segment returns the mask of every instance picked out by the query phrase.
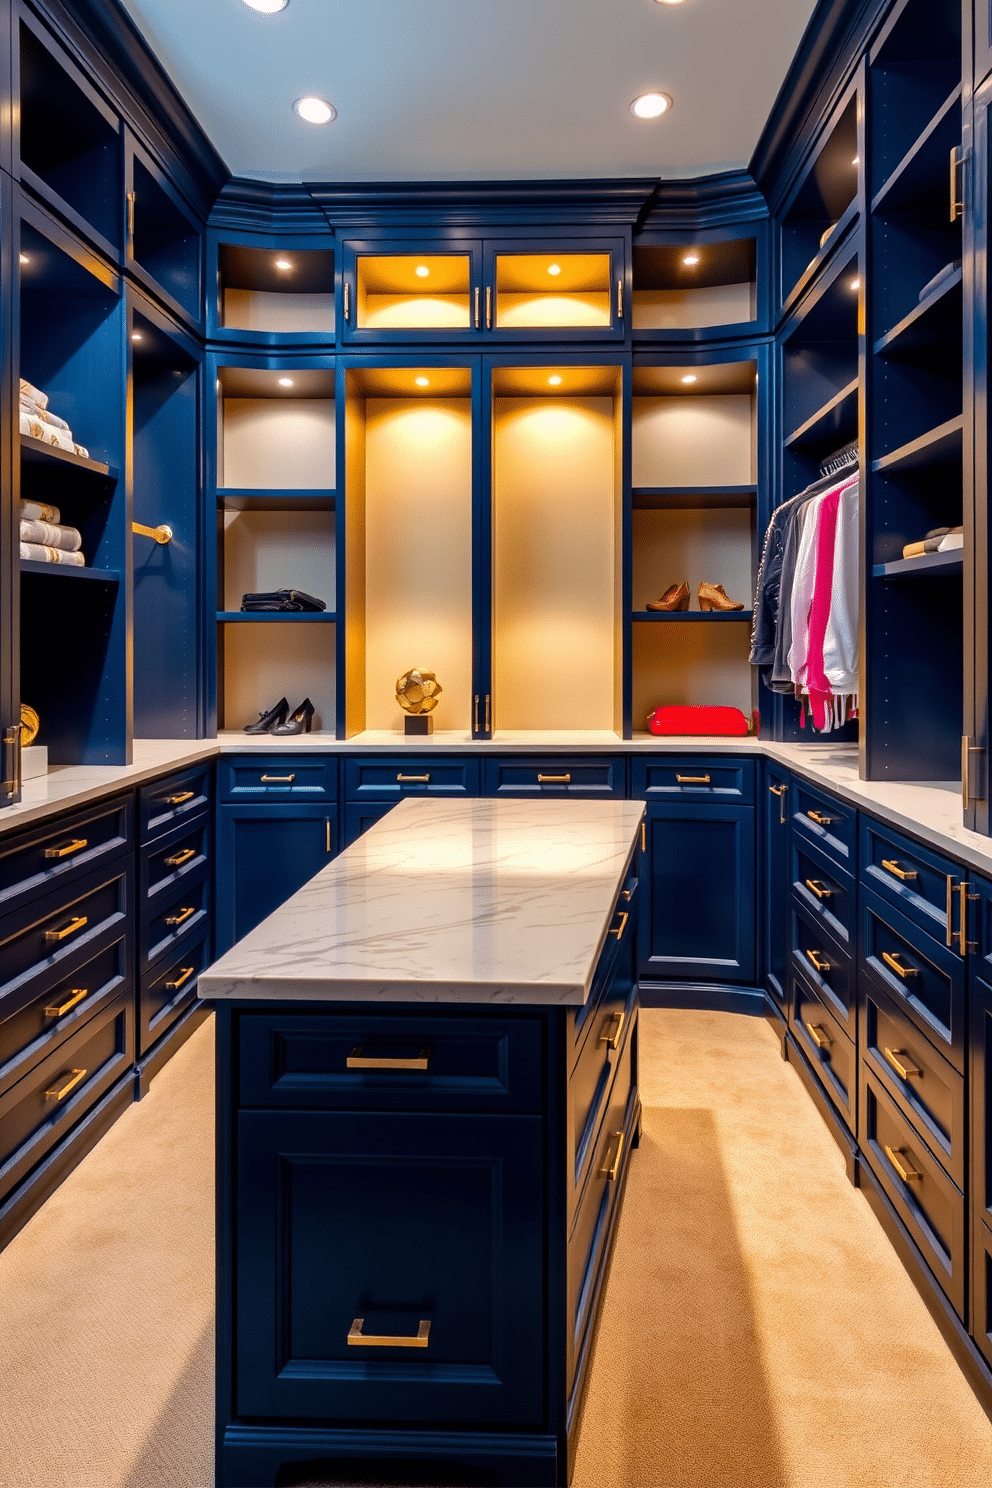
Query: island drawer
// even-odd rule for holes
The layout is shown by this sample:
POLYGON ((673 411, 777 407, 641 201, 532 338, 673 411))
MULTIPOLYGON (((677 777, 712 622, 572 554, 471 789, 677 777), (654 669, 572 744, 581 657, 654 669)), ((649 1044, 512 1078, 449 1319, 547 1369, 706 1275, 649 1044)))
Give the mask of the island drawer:
POLYGON ((856 1134, 856 1045, 844 1031, 824 1002, 811 990, 804 976, 797 974, 792 978, 793 1024, 794 1033, 811 1067, 852 1133, 856 1134))
POLYGON ((551 757, 540 760, 510 757, 505 759, 484 759, 483 764, 483 791, 486 796, 525 797, 558 797, 625 798, 625 760, 620 757, 605 758, 583 757, 567 759, 551 757))
POLYGON ((861 890, 861 969, 900 1007, 922 1033, 959 1071, 964 1072, 966 1003, 965 964, 959 955, 928 935, 872 891, 861 890))
POLYGON ((794 975, 802 976, 812 986, 820 1000, 832 1014, 849 1038, 854 1041, 856 1030, 856 983, 854 962, 849 953, 827 933, 818 916, 806 913, 793 904, 792 915, 792 952, 794 975))
POLYGON ((866 817, 861 818, 861 880, 942 944, 949 945, 948 931, 959 927, 960 897, 958 890, 967 873, 954 863, 935 854, 892 829, 866 817), (948 911, 952 921, 948 925, 948 911))
POLYGON ((833 797, 820 792, 798 776, 793 776, 794 795, 793 826, 807 841, 813 841, 839 866, 853 873, 856 860, 857 813, 855 808, 844 805, 833 797))
POLYGON ((290 800, 314 802, 337 801, 337 758, 318 754, 302 756, 260 754, 237 757, 222 756, 218 762, 218 797, 221 802, 238 803, 290 800))
POLYGON ((179 823, 210 807, 211 801, 211 781, 212 761, 142 787, 139 794, 140 804, 141 843, 150 841, 179 823))
POLYGON ((625 999, 619 998, 604 1010, 600 1037, 589 1039, 569 1082, 569 1149, 573 1164, 572 1179, 575 1192, 579 1191, 587 1178, 589 1161, 615 1074, 625 1060, 629 1063, 631 1039, 637 1011, 636 990, 627 979, 625 999))
POLYGON ((133 797, 127 794, 67 817, 50 820, 27 833, 4 836, 0 850, 0 915, 5 915, 63 884, 66 894, 71 896, 74 881, 131 845, 133 833, 133 797))
POLYGON ((809 913, 816 916, 839 942, 850 949, 855 927, 855 881, 851 875, 839 869, 828 855, 804 840, 798 839, 792 843, 792 874, 793 894, 797 902, 809 913))
POLYGON ((330 1108, 535 1113, 542 1109, 542 1024, 539 1018, 478 1018, 459 1016, 336 1013, 330 1011, 311 1014, 245 1013, 239 1014, 240 1104, 245 1107, 330 1108))
POLYGON ((572 1025, 572 1066, 581 1057, 594 1026, 603 1034, 604 1009, 608 1020, 615 1017, 616 1007, 623 1007, 634 973, 639 859, 636 854, 624 878, 610 921, 605 944, 600 955, 586 1002, 575 1009, 572 1025))
POLYGON ((346 759, 344 763, 345 800, 351 802, 374 800, 396 801, 406 796, 479 796, 479 760, 473 757, 441 757, 431 755, 426 757, 403 756, 380 759, 346 759))
POLYGON ((653 758, 636 755, 631 759, 631 794, 633 798, 696 801, 714 799, 723 803, 753 804, 755 792, 755 761, 705 755, 681 757, 663 754, 653 758))

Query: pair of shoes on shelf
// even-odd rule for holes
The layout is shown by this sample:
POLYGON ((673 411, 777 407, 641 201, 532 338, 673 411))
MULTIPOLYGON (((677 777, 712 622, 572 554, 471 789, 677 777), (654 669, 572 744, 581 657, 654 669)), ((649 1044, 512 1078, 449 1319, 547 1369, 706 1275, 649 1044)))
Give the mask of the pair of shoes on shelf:
POLYGON ((311 731, 311 724, 315 709, 308 697, 290 715, 287 700, 284 696, 273 708, 261 714, 256 722, 246 726, 244 732, 250 734, 259 734, 268 733, 274 736, 289 736, 311 731))
MULTIPOLYGON (((704 612, 715 611, 743 611, 744 605, 729 599, 722 585, 703 582, 698 587, 699 609, 704 612)), ((679 584, 670 586, 659 600, 647 603, 646 608, 651 611, 670 612, 683 612, 689 610, 690 591, 686 580, 679 584)))

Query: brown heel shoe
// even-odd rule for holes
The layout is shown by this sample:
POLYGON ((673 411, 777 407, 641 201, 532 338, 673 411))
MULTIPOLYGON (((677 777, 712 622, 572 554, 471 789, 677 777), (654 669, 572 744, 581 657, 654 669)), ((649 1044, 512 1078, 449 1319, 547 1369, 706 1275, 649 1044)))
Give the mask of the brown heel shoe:
POLYGON ((679 611, 685 611, 689 610, 690 595, 687 580, 678 585, 673 584, 665 592, 659 600, 647 603, 646 609, 652 611, 670 612, 679 611))
POLYGON ((744 604, 733 601, 727 596, 722 585, 703 582, 699 584, 698 593, 699 607, 702 612, 718 611, 722 612, 739 611, 744 610, 744 604))

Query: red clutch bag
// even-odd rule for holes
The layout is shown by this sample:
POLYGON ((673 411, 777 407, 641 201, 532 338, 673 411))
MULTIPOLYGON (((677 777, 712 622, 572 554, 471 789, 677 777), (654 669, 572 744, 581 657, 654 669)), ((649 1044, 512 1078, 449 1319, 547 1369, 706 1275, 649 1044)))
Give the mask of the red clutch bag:
MULTIPOLYGON (((739 709, 728 706, 707 706, 667 705, 656 708, 647 718, 647 727, 653 735, 745 736, 752 732, 752 727, 739 709)), ((758 733, 758 715, 756 710, 752 718, 754 735, 758 733)))

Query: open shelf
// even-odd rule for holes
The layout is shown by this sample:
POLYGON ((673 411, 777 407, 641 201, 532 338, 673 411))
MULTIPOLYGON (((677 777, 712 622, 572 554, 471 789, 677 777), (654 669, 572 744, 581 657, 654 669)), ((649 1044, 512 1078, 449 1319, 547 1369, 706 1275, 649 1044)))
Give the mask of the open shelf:
POLYGON ((634 623, 677 622, 751 622, 753 613, 749 608, 741 611, 725 612, 705 612, 694 610, 675 612, 634 611, 630 617, 634 623))
POLYGON ((962 88, 959 81, 921 134, 874 196, 871 206, 872 213, 886 215, 908 210, 915 213, 940 210, 947 203, 949 151, 961 142, 961 106, 962 88))
POLYGON ((47 577, 52 576, 112 584, 120 584, 121 574, 115 571, 48 563, 21 559, 19 565, 21 574, 29 574, 47 577))
POLYGON ((241 367, 224 366, 219 369, 218 487, 223 490, 271 492, 275 490, 309 491, 323 495, 336 478, 336 435, 333 369, 291 366, 241 367))
POLYGON ((753 237, 721 241, 672 244, 635 243, 633 251, 633 331, 676 333, 749 323, 756 318, 756 242, 753 237))
POLYGON ((649 509, 670 510, 693 509, 749 508, 755 504, 757 497, 757 486, 751 484, 718 486, 634 487, 632 493, 632 504, 635 509, 649 509))
POLYGON ((179 204, 178 199, 157 172, 149 169, 136 154, 131 161, 130 254, 133 263, 183 311, 196 323, 201 319, 201 234, 188 214, 179 204))
POLYGON ((20 434, 21 456, 23 460, 43 464, 52 463, 91 473, 109 480, 116 481, 119 477, 119 471, 116 467, 49 445, 28 435, 20 434))
POLYGON ((291 246, 260 248, 221 242, 218 253, 220 308, 220 321, 224 329, 283 336, 305 335, 311 339, 321 335, 330 340, 335 330, 334 290, 334 255, 332 249, 305 249, 291 246))
POLYGON ((918 467, 948 464, 961 460, 964 421, 962 415, 953 418, 873 462, 872 468, 875 473, 880 473, 898 470, 908 471, 918 467))
POLYGON ((297 489, 293 490, 279 489, 264 490, 260 489, 222 487, 216 491, 218 505, 229 510, 279 511, 292 509, 296 507, 317 510, 331 511, 335 510, 336 494, 334 490, 297 489))
POLYGON ((961 347, 963 305, 962 292, 962 270, 960 265, 896 325, 875 343, 874 354, 882 356, 903 356, 947 346, 961 347))
POLYGON ((872 116, 884 126, 872 129, 870 178, 872 195, 888 180, 961 79, 962 36, 960 7, 926 0, 910 0, 895 6, 871 57, 872 116))
POLYGON ((904 577, 922 577, 943 576, 963 573, 963 549, 956 549, 943 553, 931 553, 874 565, 872 571, 873 577, 889 579, 904 577))
POLYGON ((222 624, 241 623, 335 623, 337 619, 335 612, 262 612, 222 611, 217 613, 217 621, 222 624))
POLYGON ((857 196, 859 177, 857 98, 853 92, 837 121, 821 146, 801 185, 786 210, 782 226, 782 301, 789 302, 800 281, 809 283, 816 259, 827 256, 845 229, 843 224, 852 221, 857 212, 857 196))
POLYGON ((825 453, 855 438, 857 433, 859 379, 855 378, 786 438, 784 442, 786 449, 798 448, 817 453, 825 453))
POLYGON ((846 238, 850 229, 858 221, 859 211, 858 200, 856 196, 827 233, 814 255, 784 297, 783 309, 787 313, 793 309, 812 282, 817 279, 827 261, 846 238))

